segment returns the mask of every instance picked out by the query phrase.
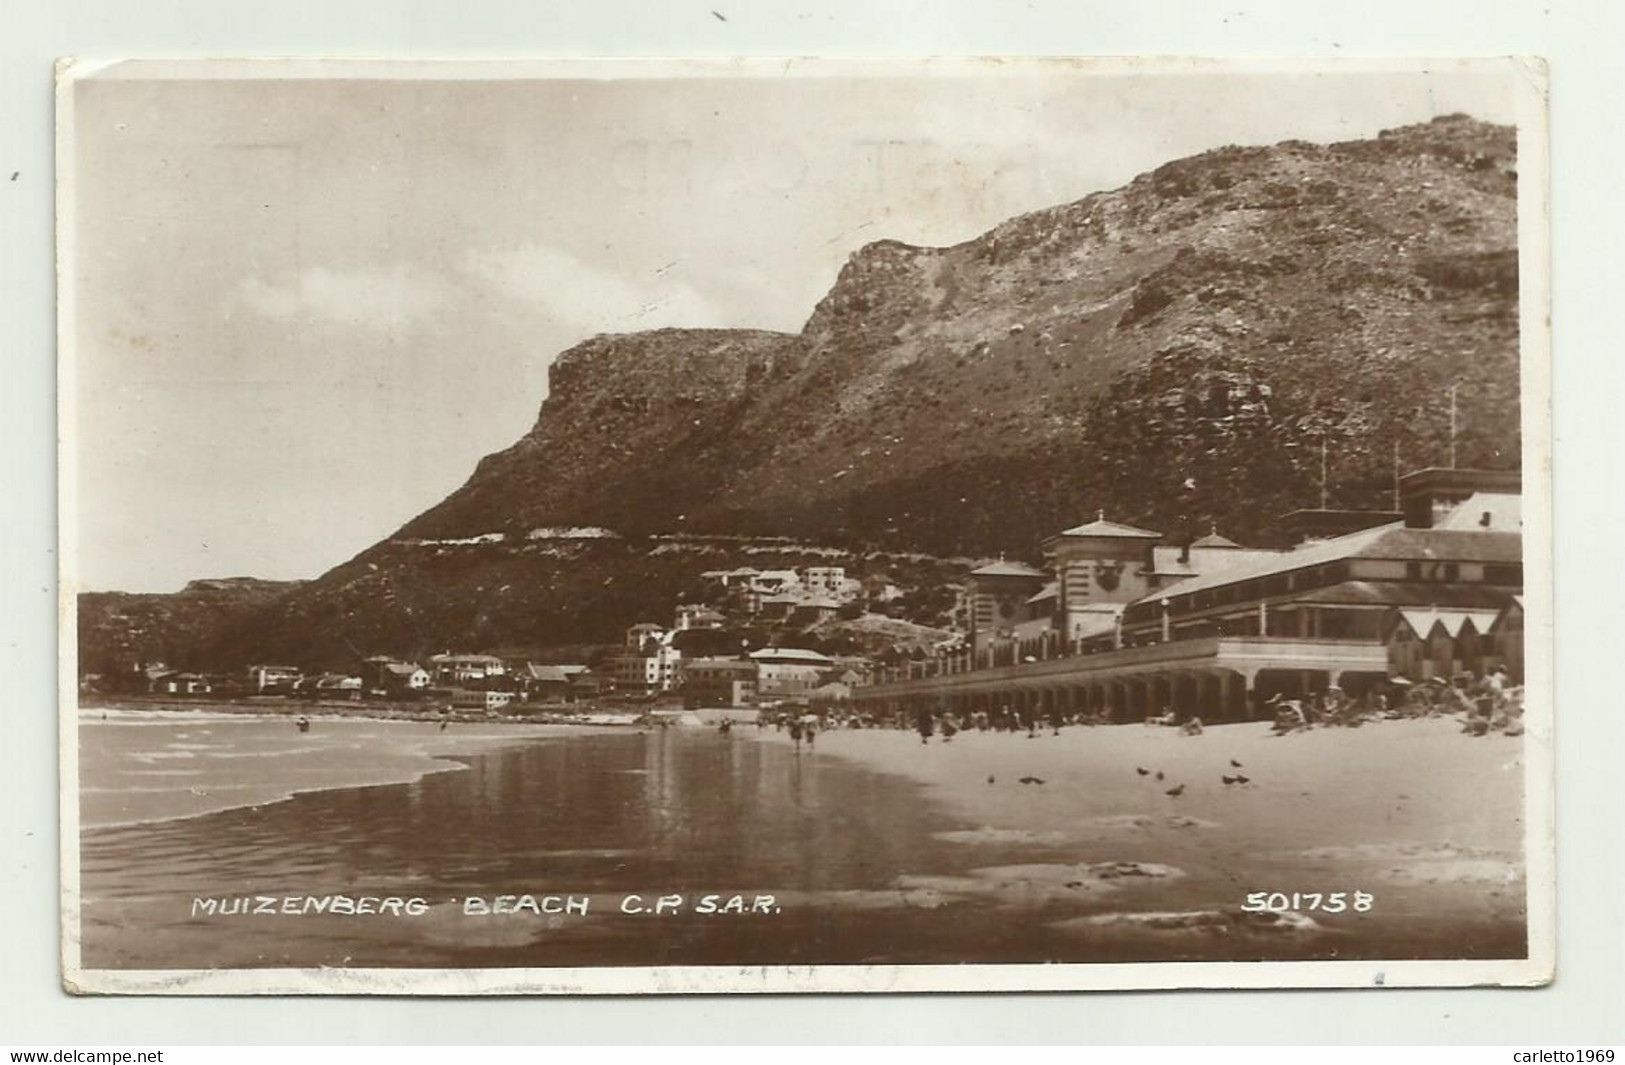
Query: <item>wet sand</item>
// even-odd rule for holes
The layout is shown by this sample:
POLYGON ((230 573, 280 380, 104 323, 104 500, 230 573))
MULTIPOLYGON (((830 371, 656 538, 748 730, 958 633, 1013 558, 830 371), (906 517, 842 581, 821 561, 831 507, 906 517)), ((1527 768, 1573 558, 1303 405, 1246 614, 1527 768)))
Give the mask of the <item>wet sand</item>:
MULTIPOLYGON (((807 757, 836 757, 918 781, 946 811, 975 827, 940 834, 970 855, 972 869, 951 877, 905 879, 903 886, 942 899, 991 897, 1026 905, 1058 897, 1095 897, 1094 913, 1054 924, 1060 934, 1165 942, 1216 936, 1315 936, 1343 931, 1411 940, 1417 952, 1522 957, 1524 918, 1523 737, 1462 735, 1457 718, 1374 722, 1357 729, 1325 729, 1275 736, 1263 722, 1214 727, 1197 737, 1146 725, 1064 728, 1060 736, 972 732, 922 745, 917 734, 888 730, 837 730, 821 733, 807 757), (1242 907, 1251 892, 1328 896, 1316 907, 1302 896, 1286 915, 1249 913, 1242 907), (1118 906, 1112 895, 1129 882, 1155 887, 1118 906), (1354 891, 1371 895, 1370 911, 1353 913, 1354 891), (1349 895, 1342 912, 1327 912, 1336 891, 1349 895), (975 854, 1002 854, 998 863, 975 865, 975 854), (1225 785, 1222 777, 1239 775, 1248 782, 1225 785), (1031 860, 1010 862, 1012 847, 1031 860)), ((767 731, 764 740, 787 744, 785 735, 767 731)))
POLYGON ((458 725, 326 720, 300 735, 288 719, 83 721, 82 725, 84 957, 94 968, 350 965, 527 966, 657 964, 776 964, 1523 957, 1522 739, 1461 736, 1455 720, 1392 722, 1273 738, 1263 725, 1220 726, 1197 738, 1140 726, 1065 729, 1060 737, 973 733, 923 746, 912 732, 829 731, 799 755, 772 729, 594 729, 566 726, 458 725), (422 895, 429 909, 421 918, 198 916, 195 898, 268 895, 422 895), (506 892, 567 893, 592 898, 590 917, 467 917, 459 899, 506 892), (624 896, 774 895, 772 916, 628 915, 624 896), (1369 894, 1368 910, 1246 912, 1249 892, 1369 894), (1250 783, 1225 786, 1219 777, 1239 773, 1250 783))

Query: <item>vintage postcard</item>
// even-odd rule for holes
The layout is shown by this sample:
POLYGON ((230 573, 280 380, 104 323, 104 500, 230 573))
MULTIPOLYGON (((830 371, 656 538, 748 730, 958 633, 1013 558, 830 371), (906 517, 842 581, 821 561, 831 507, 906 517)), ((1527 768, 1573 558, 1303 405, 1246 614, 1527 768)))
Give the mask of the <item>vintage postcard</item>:
POLYGON ((516 62, 64 61, 59 71, 63 950, 65 986, 85 993, 676 993, 1542 984, 1554 974, 1550 455, 1545 66, 1537 60, 761 60, 516 62))

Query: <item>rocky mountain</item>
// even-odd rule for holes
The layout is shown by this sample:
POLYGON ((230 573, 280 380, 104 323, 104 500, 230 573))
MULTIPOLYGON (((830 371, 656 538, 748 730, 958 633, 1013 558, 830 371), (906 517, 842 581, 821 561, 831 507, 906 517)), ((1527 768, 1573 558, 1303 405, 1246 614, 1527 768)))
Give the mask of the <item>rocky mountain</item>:
POLYGON ((220 635, 212 654, 320 655, 323 648, 608 637, 637 616, 663 618, 702 568, 795 561, 815 544, 861 571, 895 569, 895 557, 1033 556, 1038 538, 1104 508, 1110 517, 1187 537, 1215 525, 1241 542, 1277 543, 1276 516, 1318 502, 1323 441, 1332 507, 1387 506, 1397 452, 1405 469, 1445 463, 1449 451, 1449 387, 1458 386, 1460 464, 1512 468, 1520 455, 1514 131, 1453 115, 1357 142, 1223 149, 1168 164, 1118 189, 1015 218, 964 244, 936 249, 880 240, 855 252, 799 334, 682 329, 593 338, 557 356, 536 426, 510 448, 484 459, 464 486, 390 538, 220 635))

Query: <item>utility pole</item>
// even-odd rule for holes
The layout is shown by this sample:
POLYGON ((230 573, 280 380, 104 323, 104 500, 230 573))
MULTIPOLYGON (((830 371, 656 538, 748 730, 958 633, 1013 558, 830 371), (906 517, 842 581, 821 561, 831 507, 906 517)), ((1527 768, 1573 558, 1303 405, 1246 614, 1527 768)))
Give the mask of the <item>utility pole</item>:
POLYGON ((1325 510, 1328 506, 1329 494, 1328 487, 1328 461, 1327 438, 1324 429, 1321 435, 1320 476, 1321 484, 1320 509, 1325 510))
POLYGON ((1459 384, 1452 384, 1450 388, 1450 431, 1449 436, 1450 468, 1457 468, 1458 453, 1457 444, 1458 410, 1457 396, 1459 384))
POLYGON ((1392 490, 1393 498, 1392 508, 1393 512, 1399 512, 1401 508, 1400 481, 1400 449, 1399 442, 1396 438, 1393 443, 1393 486, 1392 490))

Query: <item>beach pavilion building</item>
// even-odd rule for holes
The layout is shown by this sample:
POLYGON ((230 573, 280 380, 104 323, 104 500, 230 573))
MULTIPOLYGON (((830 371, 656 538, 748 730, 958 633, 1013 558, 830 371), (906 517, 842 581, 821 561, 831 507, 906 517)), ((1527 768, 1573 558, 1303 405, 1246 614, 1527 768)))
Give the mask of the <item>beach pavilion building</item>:
MULTIPOLYGON (((1498 471, 1422 470, 1400 480, 1404 520, 1389 512, 1371 512, 1368 527, 1337 533, 1359 523, 1338 511, 1338 522, 1287 551, 1258 551, 1229 547, 1214 533, 1203 548, 1162 548, 1156 532, 1098 521, 1054 536, 1044 544, 1048 572, 1005 561, 970 574, 972 642, 963 649, 883 671, 853 692, 853 701, 876 713, 950 709, 960 712, 1014 710, 1133 720, 1156 714, 1200 715, 1205 722, 1256 718, 1271 695, 1304 696, 1336 686, 1356 696, 1390 675, 1387 621, 1400 609, 1468 612, 1477 619, 1492 619, 1522 587, 1522 543, 1515 475, 1498 471), (982 593, 992 577, 1001 589, 1017 577, 1026 580, 1030 598, 1056 583, 1052 621, 1041 637, 994 630, 977 637, 990 603, 1002 619, 1007 599, 982 593)), ((1298 524, 1311 529, 1313 516, 1300 511, 1298 524)))

